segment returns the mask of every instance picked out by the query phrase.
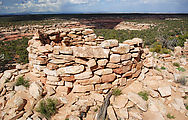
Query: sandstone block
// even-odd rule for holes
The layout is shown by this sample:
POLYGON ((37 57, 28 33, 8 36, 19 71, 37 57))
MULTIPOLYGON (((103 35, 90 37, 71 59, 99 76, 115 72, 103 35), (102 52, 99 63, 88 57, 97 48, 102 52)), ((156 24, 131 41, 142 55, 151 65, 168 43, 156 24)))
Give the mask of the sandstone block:
POLYGON ((90 70, 86 70, 85 72, 78 74, 74 75, 75 79, 86 79, 92 77, 93 74, 92 73, 90 70))
POLYGON ((110 57, 110 62, 112 63, 116 63, 120 62, 120 55, 118 54, 112 54, 110 57))
POLYGON ((94 91, 94 86, 92 85, 88 85, 84 86, 80 85, 74 85, 73 90, 72 88, 72 92, 76 92, 80 93, 90 91, 94 91))
POLYGON ((108 60, 106 59, 101 59, 97 61, 97 64, 100 66, 105 66, 108 62, 108 60))
POLYGON ((113 53, 122 54, 128 53, 130 49, 130 46, 127 44, 119 44, 119 46, 117 47, 112 48, 111 50, 113 53))
POLYGON ((119 68, 114 69, 113 71, 117 74, 123 74, 129 71, 130 69, 131 71, 131 67, 132 65, 131 64, 127 66, 123 66, 119 68))
POLYGON ((70 66, 62 68, 60 68, 56 71, 62 74, 77 74, 83 72, 85 67, 82 65, 77 65, 75 66, 70 66))
POLYGON ((48 74, 47 79, 48 81, 52 81, 57 82, 60 80, 58 77, 54 76, 49 76, 48 74))
POLYGON ((122 65, 117 64, 113 63, 108 63, 106 67, 109 68, 118 68, 122 66, 122 65))
POLYGON ((110 40, 106 40, 101 43, 100 46, 104 48, 109 48, 118 46, 118 40, 112 39, 110 40))
POLYGON ((103 47, 95 46, 87 46, 83 47, 73 47, 73 54, 75 57, 79 57, 92 58, 108 58, 109 56, 109 54, 110 50, 106 49, 101 48, 103 47))
POLYGON ((68 54, 72 55, 73 51, 71 47, 61 47, 59 51, 61 54, 68 54))
POLYGON ((94 72, 94 74, 99 75, 103 75, 110 74, 114 71, 113 70, 108 68, 106 69, 100 69, 94 72))
POLYGON ((110 74, 106 75, 102 75, 101 80, 103 83, 113 82, 115 80, 116 76, 115 74, 110 74))
POLYGON ((75 81, 75 79, 74 75, 70 75, 72 76, 66 76, 62 77, 62 80, 65 81, 71 82, 75 81))
POLYGON ((121 55, 121 61, 130 60, 131 58, 131 53, 129 53, 121 55))
POLYGON ((85 29, 82 33, 82 34, 87 35, 95 32, 91 29, 85 29))
POLYGON ((96 84, 95 87, 96 92, 97 91, 107 89, 109 89, 113 87, 112 84, 108 83, 103 83, 105 84, 96 84))
POLYGON ((86 64, 89 66, 87 67, 92 67, 96 66, 96 61, 94 59, 90 59, 86 64))
POLYGON ((101 83, 101 78, 99 76, 95 75, 91 78, 90 79, 78 80, 75 82, 82 85, 89 85, 94 84, 101 83))

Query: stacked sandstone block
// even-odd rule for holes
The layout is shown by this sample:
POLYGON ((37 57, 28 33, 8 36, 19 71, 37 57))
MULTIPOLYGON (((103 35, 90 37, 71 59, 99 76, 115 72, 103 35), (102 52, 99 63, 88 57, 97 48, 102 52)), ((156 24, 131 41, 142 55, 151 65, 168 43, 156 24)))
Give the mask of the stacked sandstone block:
POLYGON ((136 38, 131 40, 127 40, 122 43, 119 43, 118 40, 105 40, 101 38, 97 38, 92 29, 74 28, 76 29, 65 29, 54 31, 48 31, 44 33, 37 32, 37 34, 28 42, 29 46, 27 49, 29 52, 29 67, 30 71, 36 75, 36 76, 46 78, 46 84, 54 85, 59 86, 67 92, 69 91, 76 92, 82 92, 97 91, 103 93, 108 91, 111 87, 122 85, 120 86, 126 85, 126 80, 138 77, 141 72, 142 66, 141 58, 142 50, 142 39, 136 38))

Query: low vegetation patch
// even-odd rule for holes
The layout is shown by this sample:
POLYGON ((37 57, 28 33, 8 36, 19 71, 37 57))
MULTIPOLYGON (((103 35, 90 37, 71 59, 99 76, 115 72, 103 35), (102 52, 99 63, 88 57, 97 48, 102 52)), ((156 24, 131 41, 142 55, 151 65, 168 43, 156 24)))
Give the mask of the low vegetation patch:
POLYGON ((188 111, 188 104, 185 104, 185 107, 188 111))
POLYGON ((162 70, 166 70, 166 69, 163 65, 161 68, 162 70))
POLYGON ((172 51, 168 49, 163 47, 161 43, 157 42, 156 42, 154 43, 152 44, 154 45, 151 45, 150 51, 153 52, 164 54, 168 54, 172 51))
POLYGON ((182 67, 175 68, 181 72, 185 72, 186 71, 183 67, 182 67))
POLYGON ((17 80, 15 85, 18 86, 22 85, 26 87, 29 87, 29 81, 24 79, 23 75, 21 78, 20 76, 17 80))
POLYGON ((117 96, 118 96, 122 94, 121 90, 117 88, 116 88, 112 90, 112 95, 117 96))
POLYGON ((187 81, 185 76, 182 76, 178 78, 176 82, 176 83, 180 83, 182 85, 186 85, 187 81))
POLYGON ((173 66, 178 67, 180 67, 180 64, 176 62, 175 63, 174 61, 173 66))
POLYGON ((137 94, 142 97, 142 100, 143 98, 146 102, 148 99, 149 93, 146 91, 141 91, 137 94))
POLYGON ((170 114, 169 112, 167 115, 167 118, 171 119, 175 119, 175 116, 170 114))
POLYGON ((42 100, 39 104, 38 108, 35 110, 40 113, 44 116, 44 117, 48 119, 57 112, 56 105, 57 107, 57 100, 55 99, 47 98, 46 100, 42 100))

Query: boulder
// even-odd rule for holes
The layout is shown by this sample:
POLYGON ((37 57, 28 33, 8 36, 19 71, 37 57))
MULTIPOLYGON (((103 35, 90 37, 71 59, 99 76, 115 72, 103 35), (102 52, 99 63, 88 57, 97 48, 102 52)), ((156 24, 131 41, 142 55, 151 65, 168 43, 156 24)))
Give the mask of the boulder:
POLYGON ((53 81, 58 82, 60 80, 59 77, 53 76, 47 76, 47 80, 49 81, 53 81))
POLYGON ((34 82, 30 85, 29 90, 29 92, 31 96, 32 96, 36 99, 40 99, 42 97, 43 89, 39 83, 35 82, 34 82))

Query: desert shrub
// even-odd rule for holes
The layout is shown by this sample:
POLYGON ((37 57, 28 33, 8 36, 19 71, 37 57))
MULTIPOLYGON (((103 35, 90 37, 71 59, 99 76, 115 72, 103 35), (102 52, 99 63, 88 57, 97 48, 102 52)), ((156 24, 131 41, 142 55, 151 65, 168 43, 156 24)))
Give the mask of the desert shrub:
POLYGON ((146 91, 141 91, 137 94, 141 97, 142 97, 142 100, 143 98, 146 102, 148 99, 149 93, 146 91))
POLYGON ((152 46, 151 44, 150 51, 153 52, 164 54, 169 54, 171 51, 169 49, 162 47, 162 44, 158 42, 155 42, 152 46))
POLYGON ((187 71, 182 67, 180 67, 176 68, 176 69, 182 72, 183 72, 187 71))
POLYGON ((118 96, 122 94, 121 90, 117 88, 116 88, 112 90, 112 95, 117 96, 118 96))
POLYGON ((184 104, 186 109, 188 110, 188 104, 184 104))
POLYGON ((162 70, 166 70, 166 69, 163 65, 161 68, 162 70))
POLYGON ((56 108, 57 104, 57 100, 55 99, 47 98, 46 100, 42 100, 39 104, 38 108, 35 110, 40 113, 45 117, 48 119, 53 115, 56 113, 57 109, 56 108))
POLYGON ((167 118, 171 119, 175 119, 175 116, 174 116, 169 113, 167 114, 167 118))
POLYGON ((180 64, 176 62, 175 63, 174 61, 173 66, 180 67, 180 64))
POLYGON ((187 81, 185 76, 181 76, 181 77, 177 79, 176 83, 180 83, 182 85, 186 85, 187 81))
POLYGON ((29 81, 24 79, 24 77, 19 77, 17 80, 15 85, 18 86, 22 85, 26 87, 29 87, 29 81))
POLYGON ((161 72, 161 70, 157 65, 154 69, 160 72, 161 72))

